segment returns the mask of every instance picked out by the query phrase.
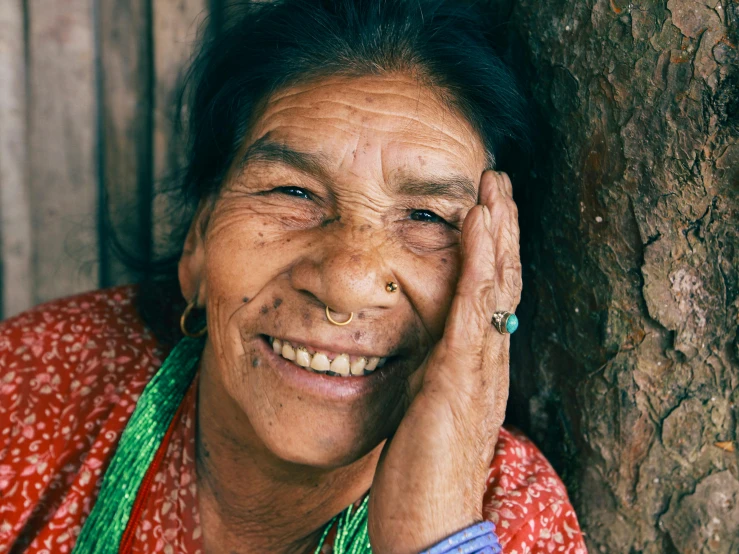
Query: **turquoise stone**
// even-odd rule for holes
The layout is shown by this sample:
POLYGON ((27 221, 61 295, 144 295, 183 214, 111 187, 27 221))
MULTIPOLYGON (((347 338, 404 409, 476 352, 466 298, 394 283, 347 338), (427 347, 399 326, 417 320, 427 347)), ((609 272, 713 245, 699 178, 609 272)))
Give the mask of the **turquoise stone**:
POLYGON ((519 323, 517 316, 515 314, 511 314, 506 321, 505 328, 508 333, 512 334, 518 329, 519 323))

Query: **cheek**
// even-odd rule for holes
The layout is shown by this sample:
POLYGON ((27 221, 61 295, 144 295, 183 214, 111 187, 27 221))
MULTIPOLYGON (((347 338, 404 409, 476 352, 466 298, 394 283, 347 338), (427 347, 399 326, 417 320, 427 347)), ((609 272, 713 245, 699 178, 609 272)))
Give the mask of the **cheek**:
POLYGON ((251 299, 265 283, 269 281, 290 265, 300 248, 289 232, 286 232, 278 214, 260 214, 237 202, 227 202, 214 211, 207 231, 205 248, 206 254, 205 263, 207 283, 209 294, 223 295, 251 299))
POLYGON ((409 287, 408 296, 415 307, 422 321, 423 326, 428 332, 434 341, 438 341, 441 337, 458 278, 461 265, 461 259, 458 248, 454 248, 415 258, 405 269, 404 279, 409 287))

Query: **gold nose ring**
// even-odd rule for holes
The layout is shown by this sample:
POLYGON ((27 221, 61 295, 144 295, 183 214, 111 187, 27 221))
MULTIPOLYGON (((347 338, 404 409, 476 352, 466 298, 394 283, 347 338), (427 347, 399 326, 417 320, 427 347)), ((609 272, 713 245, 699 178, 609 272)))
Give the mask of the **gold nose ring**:
POLYGON ((327 318, 329 321, 331 323, 338 326, 343 326, 347 325, 352 321, 353 317, 353 312, 351 312, 349 317, 346 321, 342 322, 339 322, 333 319, 330 314, 330 309, 327 305, 325 310, 327 318))
POLYGON ((398 284, 395 282, 391 281, 386 284, 385 288, 388 293, 394 293, 398 291, 398 284))

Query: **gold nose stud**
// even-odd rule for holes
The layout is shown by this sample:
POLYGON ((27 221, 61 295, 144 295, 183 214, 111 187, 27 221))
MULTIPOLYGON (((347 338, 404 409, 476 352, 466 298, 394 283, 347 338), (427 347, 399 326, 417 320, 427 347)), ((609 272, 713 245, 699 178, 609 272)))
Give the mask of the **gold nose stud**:
POLYGON ((330 309, 327 305, 325 310, 328 321, 333 324, 339 326, 343 326, 347 325, 352 321, 353 317, 353 312, 350 313, 349 317, 346 321, 342 322, 339 322, 333 319, 330 314, 330 309))
POLYGON ((386 284, 385 288, 388 293, 394 293, 398 291, 398 284, 395 282, 391 281, 386 284))

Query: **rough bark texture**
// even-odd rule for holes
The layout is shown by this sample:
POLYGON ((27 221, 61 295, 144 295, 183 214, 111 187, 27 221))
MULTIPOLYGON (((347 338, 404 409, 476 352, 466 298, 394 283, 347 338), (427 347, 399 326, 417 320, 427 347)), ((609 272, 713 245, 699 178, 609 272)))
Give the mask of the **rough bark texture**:
POLYGON ((526 278, 525 299, 520 311, 525 325, 515 344, 514 393, 529 408, 516 415, 565 475, 592 552, 739 553, 739 482, 737 436, 739 392, 739 89, 739 4, 730 0, 516 0, 512 27, 522 36, 535 101, 549 126, 536 170, 520 193, 526 278))

